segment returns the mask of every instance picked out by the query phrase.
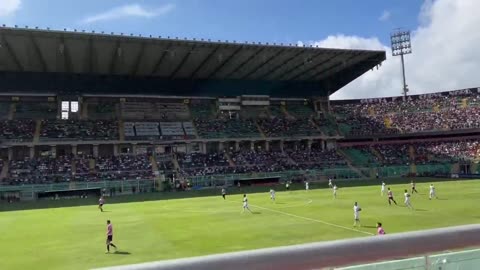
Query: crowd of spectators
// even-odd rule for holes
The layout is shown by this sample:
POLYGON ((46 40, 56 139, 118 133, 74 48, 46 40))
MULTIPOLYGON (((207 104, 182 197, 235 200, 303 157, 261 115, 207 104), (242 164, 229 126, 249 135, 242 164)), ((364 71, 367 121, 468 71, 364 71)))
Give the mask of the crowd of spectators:
POLYGON ((4 120, 0 122, 0 140, 6 140, 27 141, 31 141, 33 138, 35 130, 35 122, 32 120, 4 120))
POLYGON ((239 119, 208 119, 196 118, 194 122, 197 132, 200 137, 207 138, 238 138, 259 137, 260 135, 257 127, 254 120, 248 119, 243 120, 239 119))
POLYGON ((228 161, 224 153, 209 153, 211 154, 196 153, 184 154, 178 153, 177 158, 179 165, 184 168, 195 168, 216 167, 220 167, 229 166, 228 161))
POLYGON ((318 148, 312 147, 310 150, 306 149, 295 149, 287 150, 290 157, 298 164, 302 164, 304 168, 322 167, 324 168, 340 166, 345 166, 346 162, 344 158, 338 154, 336 150, 323 150, 318 148))
POLYGON ((392 123, 392 125, 408 133, 431 131, 448 130, 456 130, 480 128, 480 107, 473 107, 461 108, 458 106, 453 106, 440 110, 442 111, 429 111, 413 113, 410 112, 394 114, 390 116, 392 123))
POLYGON ((43 120, 40 135, 40 139, 45 140, 118 140, 119 137, 118 132, 118 124, 116 121, 104 120, 43 120))
POLYGON ((385 165, 407 165, 410 163, 409 144, 382 144, 378 145, 375 145, 371 147, 378 152, 381 156, 381 163, 385 165))
POLYGON ((98 179, 103 180, 121 180, 144 179, 149 179, 154 177, 151 163, 150 159, 148 155, 119 155, 121 156, 101 157, 96 158, 95 168, 95 172, 98 179))
POLYGON ((9 163, 9 173, 3 183, 14 185, 31 184, 39 184, 54 183, 76 181, 92 181, 115 180, 152 179, 154 175, 152 169, 150 158, 146 155, 122 155, 115 157, 101 157, 95 158, 87 156, 80 156, 74 157, 70 155, 55 157, 50 156, 33 158, 26 158, 18 160, 11 160, 9 163), (95 167, 91 168, 92 161, 95 167), (75 170, 72 169, 75 165, 75 170))
POLYGON ((73 178, 74 176, 75 181, 82 181, 90 175, 92 171, 91 168, 91 162, 95 162, 94 161, 93 157, 80 155, 74 158, 73 161, 75 164, 75 172, 73 178))
POLYGON ((402 98, 392 99, 376 99, 363 102, 346 104, 338 104, 331 106, 339 124, 344 124, 352 129, 346 134, 354 136, 377 134, 389 134, 401 132, 408 133, 469 129, 480 128, 480 94, 468 91, 457 93, 453 92, 449 95, 441 94, 433 94, 417 97, 409 97, 405 102, 402 98))
POLYGON ((273 172, 292 169, 292 165, 294 165, 289 159, 288 155, 286 153, 279 151, 265 151, 260 149, 255 151, 249 150, 238 151, 230 153, 230 155, 234 161, 236 166, 240 169, 247 172, 273 172))
POLYGON ((72 160, 70 156, 61 156, 56 158, 52 157, 27 158, 20 160, 11 160, 9 163, 9 176, 2 181, 9 184, 23 185, 21 184, 39 184, 61 182, 67 182, 71 180, 72 172, 72 160))
POLYGON ((425 161, 445 161, 449 162, 460 161, 472 161, 480 159, 480 141, 472 139, 471 140, 451 141, 421 143, 415 144, 416 152, 417 156, 421 157, 425 157, 425 161))
POLYGON ((273 172, 296 171, 301 170, 324 169, 339 166, 346 166, 346 161, 334 150, 324 150, 313 148, 309 151, 304 149, 280 151, 248 150, 230 151, 229 155, 234 164, 229 164, 224 153, 202 154, 197 153, 179 156, 179 162, 181 169, 181 176, 203 176, 219 174, 233 174, 256 173, 273 172))
POLYGON ((262 119, 258 120, 259 125, 262 130, 267 137, 283 137, 306 136, 317 136, 321 135, 321 131, 317 129, 309 119, 290 119, 282 117, 276 117, 271 119, 262 119))

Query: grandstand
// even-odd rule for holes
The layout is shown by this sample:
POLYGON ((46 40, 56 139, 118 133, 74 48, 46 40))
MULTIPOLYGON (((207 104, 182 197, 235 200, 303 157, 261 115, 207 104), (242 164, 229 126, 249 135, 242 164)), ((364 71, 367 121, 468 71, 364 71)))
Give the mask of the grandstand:
MULTIPOLYGON (((376 51, 343 50, 266 44, 246 44, 190 40, 130 37, 112 35, 10 28, 2 27, 0 31, 6 46, 1 52, 6 64, 1 66, 0 123, 0 137, 2 165, 1 184, 5 186, 35 184, 69 183, 120 180, 154 180, 152 188, 161 189, 168 183, 180 182, 199 187, 225 185, 224 181, 211 181, 224 178, 248 181, 265 175, 282 181, 297 179, 357 178, 464 173, 476 173, 478 157, 478 142, 476 136, 480 130, 479 90, 471 89, 408 97, 407 101, 397 97, 365 100, 329 101, 329 95, 385 59, 385 52, 376 51), (26 62, 25 54, 35 56, 26 62), (30 173, 41 172, 41 177, 30 173)), ((31 194, 24 199, 37 197, 31 194)))
MULTIPOLYGON (((0 121, 0 139, 2 166, 0 183, 4 193, 25 190, 29 184, 46 185, 40 190, 47 192, 68 182, 67 191, 78 188, 80 183, 98 183, 98 188, 120 180, 148 181, 157 190, 179 182, 197 186, 217 185, 206 178, 225 176, 247 181, 262 175, 280 180, 296 179, 304 170, 314 170, 325 178, 327 170, 350 171, 349 177, 361 177, 336 150, 336 141, 342 137, 334 116, 329 112, 328 95, 386 59, 383 51, 344 50, 291 46, 280 44, 243 44, 231 42, 132 37, 113 35, 0 27, 3 48, 0 52, 5 64, 1 66, 0 121)), ((34 199, 42 194, 20 191, 21 199, 34 199)))

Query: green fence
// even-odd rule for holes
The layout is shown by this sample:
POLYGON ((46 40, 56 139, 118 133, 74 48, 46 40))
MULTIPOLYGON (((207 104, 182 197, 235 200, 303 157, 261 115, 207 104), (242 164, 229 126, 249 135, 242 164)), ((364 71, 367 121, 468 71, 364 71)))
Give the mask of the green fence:
POLYGON ((431 174, 450 174, 452 166, 451 164, 427 164, 425 165, 418 165, 416 166, 417 172, 418 175, 431 174))
POLYGON ((480 269, 480 249, 470 250, 458 252, 445 253, 436 255, 432 255, 399 260, 376 263, 340 268, 335 268, 341 270, 475 270, 480 269))
POLYGON ((336 168, 332 168, 320 170, 299 170, 293 171, 271 172, 256 173, 234 174, 226 174, 202 176, 196 176, 188 178, 194 186, 215 186, 224 185, 236 181, 256 179, 278 178, 282 181, 294 179, 295 177, 302 176, 311 181, 314 180, 326 179, 330 177, 337 179, 350 179, 361 178, 361 176, 355 171, 347 167, 340 167, 336 168))
MULTIPOLYGON (((201 176, 190 177, 188 178, 194 186, 217 186, 227 184, 232 181, 268 178, 280 178, 281 181, 289 180, 299 176, 305 176, 309 181, 321 180, 325 180, 329 178, 333 178, 338 180, 345 179, 373 178, 377 171, 380 178, 404 177, 411 173, 411 167, 408 165, 394 165, 396 166, 370 167, 360 167, 355 170, 348 167, 342 167, 328 168, 320 170, 303 170, 293 171, 273 172, 257 173, 235 174, 228 174, 201 176)), ((449 175, 452 165, 450 164, 436 164, 432 165, 423 165, 417 166, 417 171, 418 175, 434 175, 436 174, 449 175), (422 174, 418 173, 419 170, 422 174)))

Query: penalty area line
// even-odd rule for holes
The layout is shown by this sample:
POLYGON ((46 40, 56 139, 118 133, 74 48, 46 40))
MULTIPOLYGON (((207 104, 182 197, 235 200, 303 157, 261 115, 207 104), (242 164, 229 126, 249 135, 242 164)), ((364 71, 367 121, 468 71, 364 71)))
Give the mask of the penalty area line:
POLYGON ((322 224, 327 225, 334 227, 340 228, 346 230, 352 231, 364 234, 371 236, 375 235, 375 234, 355 229, 335 224, 315 219, 297 215, 288 213, 286 212, 276 210, 255 205, 251 205, 251 206, 268 211, 288 216, 306 220, 311 221, 322 224))

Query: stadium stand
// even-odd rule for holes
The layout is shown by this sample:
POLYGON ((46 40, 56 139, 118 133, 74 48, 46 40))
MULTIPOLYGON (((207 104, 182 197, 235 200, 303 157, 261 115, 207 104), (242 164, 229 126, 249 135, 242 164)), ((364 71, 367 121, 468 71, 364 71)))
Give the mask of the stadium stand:
POLYGON ((212 117, 213 117, 214 111, 214 106, 211 100, 192 100, 190 106, 190 110, 191 114, 194 119, 200 118, 201 119, 208 119, 212 117))
POLYGON ((173 156, 170 154, 156 154, 155 158, 158 169, 158 170, 163 171, 173 171, 174 169, 173 156))
POLYGON ((5 140, 26 141, 32 141, 35 129, 35 122, 32 120, 4 120, 0 122, 0 140, 5 140))
POLYGON ((289 114, 296 118, 303 119, 308 119, 313 116, 314 112, 314 111, 310 106, 306 104, 293 103, 289 103, 285 106, 289 114))
MULTIPOLYGON (((38 72, 38 68, 27 63, 21 73, 8 61, 0 70, 16 76, 0 77, 0 88, 22 94, 0 96, 0 149, 8 167, 3 178, 11 184, 73 182, 94 182, 145 179, 172 181, 181 178, 191 180, 193 185, 203 186, 216 185, 212 181, 217 175, 223 185, 228 180, 248 180, 257 177, 280 177, 281 181, 309 178, 320 181, 329 178, 370 178, 378 172, 382 177, 458 173, 459 163, 471 164, 471 172, 475 171, 479 153, 477 137, 480 133, 480 95, 477 88, 408 97, 405 101, 397 97, 362 100, 330 101, 328 95, 385 60, 385 52, 353 51, 364 58, 354 67, 358 72, 349 71, 350 64, 332 70, 333 60, 304 72, 295 67, 314 51, 322 58, 332 51, 315 48, 269 46, 272 54, 293 59, 285 63, 275 56, 261 68, 242 53, 246 47, 234 43, 227 46, 202 41, 198 57, 177 57, 159 62, 156 68, 146 59, 161 59, 163 50, 156 46, 145 51, 152 55, 138 58, 138 64, 131 61, 136 57, 124 57, 122 63, 111 61, 110 71, 100 67, 100 63, 93 63, 90 72, 81 72, 72 77, 64 75, 72 72, 58 67, 58 74, 40 73, 33 81, 31 72, 38 72), (29 96, 32 86, 23 82, 34 81, 39 93, 29 96), (67 102, 79 103, 73 112, 67 102), (246 78, 243 70, 253 71, 246 78), (56 158, 42 156, 45 151, 56 158), (232 55, 233 46, 240 53, 232 55), (317 78, 312 74, 327 74, 317 78), (226 59, 230 60, 223 62, 212 59, 226 59), (266 84, 260 77, 272 82, 266 84)), ((9 29, 21 36, 42 34, 42 38, 51 40, 42 50, 61 41, 50 32, 9 29)), ((89 34, 98 54, 110 54, 105 44, 119 47, 115 42, 98 43, 97 36, 89 34)), ((49 66, 57 66, 57 60, 44 53, 49 66)), ((76 43, 75 34, 65 32, 64 39, 76 43)), ((81 51, 76 59, 91 59, 87 52, 81 51)), ((338 49, 338 57, 346 57, 346 52, 338 49)), ((138 41, 133 37, 129 41, 133 46, 138 41)), ((7 39, 11 33, 1 28, 7 39)), ((118 37, 118 43, 127 42, 123 37, 118 37)), ((180 40, 174 47, 187 44, 180 40)))
POLYGON ((118 139, 118 125, 115 121, 103 120, 43 120, 40 135, 40 140, 114 140, 118 139))
POLYGON ((379 99, 347 104, 344 103, 333 105, 333 111, 339 123, 344 134, 354 136, 374 134, 417 133, 421 132, 446 131, 472 129, 476 129, 480 127, 480 122, 478 116, 480 116, 480 109, 478 106, 479 94, 474 90, 462 91, 456 91, 410 97, 405 101, 399 98, 379 99))
POLYGON ((299 119, 277 118, 272 119, 263 119, 259 120, 259 124, 264 133, 268 137, 284 137, 307 136, 318 136, 322 134, 313 124, 309 119, 299 119))
POLYGON ((359 147, 354 147, 342 149, 344 152, 352 162, 354 165, 363 166, 370 167, 368 166, 376 165, 379 163, 377 157, 376 157, 370 152, 368 147, 367 147, 357 146, 359 147))
POLYGON ((254 121, 249 119, 248 120, 236 119, 205 119, 197 118, 194 122, 198 135, 202 138, 212 139, 217 138, 239 138, 260 137, 260 134, 256 125, 254 121))
POLYGON ((408 151, 409 145, 403 144, 399 145, 385 144, 380 144, 372 146, 372 151, 377 151, 380 155, 380 160, 376 159, 383 164, 394 165, 408 165, 410 162, 409 153, 408 151))
POLYGON ((97 120, 110 120, 117 119, 116 112, 116 104, 113 102, 105 102, 99 101, 101 102, 91 103, 87 103, 87 105, 88 119, 97 120))
POLYGON ((8 118, 9 113, 10 109, 10 103, 6 102, 0 102, 0 120, 7 120, 8 118))
POLYGON ((71 167, 72 161, 69 156, 61 156, 56 158, 52 157, 26 158, 22 160, 11 160, 9 165, 10 171, 9 177, 8 177, 2 181, 11 185, 16 184, 44 184, 56 182, 69 182, 71 179, 72 171, 71 167))
POLYGON ((301 164, 303 169, 326 168, 334 167, 339 166, 345 166, 346 162, 344 158, 337 153, 336 150, 324 150, 316 148, 312 148, 311 150, 305 149, 287 150, 289 155, 297 164, 301 164))
POLYGON ((188 119, 190 114, 187 105, 182 103, 166 102, 125 102, 120 105, 122 115, 124 119, 147 120, 175 120, 188 119))
POLYGON ((75 168, 75 178, 76 180, 80 180, 90 174, 91 170, 90 166, 90 162, 92 159, 91 157, 85 156, 78 156, 74 158, 75 168))
POLYGON ((145 179, 149 179, 153 178, 153 174, 151 162, 148 155, 143 155, 119 155, 121 156, 101 157, 96 158, 95 171, 97 180, 108 180, 145 179))
POLYGON ((57 115, 57 103, 53 102, 47 103, 20 103, 16 104, 15 118, 18 119, 56 119, 57 115))
POLYGON ((185 136, 185 132, 183 128, 182 122, 160 122, 160 127, 162 135, 163 138, 168 139, 172 138, 173 139, 183 139, 185 136))

